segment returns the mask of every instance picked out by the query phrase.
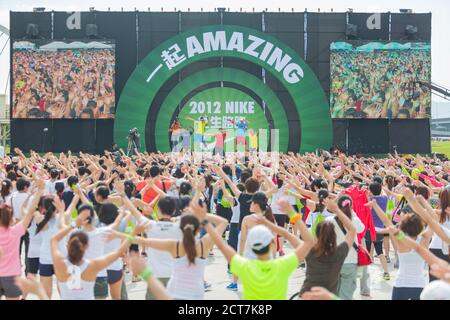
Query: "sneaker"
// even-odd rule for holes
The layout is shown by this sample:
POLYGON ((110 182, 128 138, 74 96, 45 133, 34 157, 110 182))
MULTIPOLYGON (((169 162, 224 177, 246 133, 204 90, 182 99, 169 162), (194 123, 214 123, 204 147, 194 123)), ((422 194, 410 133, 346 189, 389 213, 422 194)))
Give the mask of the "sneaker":
POLYGON ((360 294, 361 296, 370 297, 370 292, 360 292, 360 294))
POLYGON ((211 284, 205 281, 204 282, 204 287, 205 291, 209 291, 208 290, 211 286, 211 284))
POLYGON ((388 264, 391 263, 390 257, 388 256, 386 256, 386 261, 388 264))
POLYGON ((385 272, 384 274, 383 272, 383 279, 387 281, 391 280, 390 279, 390 277, 389 273, 385 272))
POLYGON ((230 290, 233 291, 237 291, 238 289, 237 283, 231 282, 233 283, 231 283, 225 288, 230 290))

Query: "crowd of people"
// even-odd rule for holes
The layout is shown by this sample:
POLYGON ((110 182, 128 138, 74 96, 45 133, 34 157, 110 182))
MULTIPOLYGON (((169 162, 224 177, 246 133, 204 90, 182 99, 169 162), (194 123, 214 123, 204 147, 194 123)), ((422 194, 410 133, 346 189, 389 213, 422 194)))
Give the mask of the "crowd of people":
POLYGON ((115 113, 115 94, 114 89, 115 67, 115 57, 114 50, 108 49, 92 49, 45 51, 26 49, 16 49, 13 54, 13 71, 14 69, 12 118, 94 118, 113 118, 115 113))
POLYGON ((393 282, 392 300, 450 299, 450 163, 437 157, 392 155, 381 159, 346 155, 338 151, 298 154, 245 153, 208 156, 199 159, 190 153, 140 153, 131 157, 114 155, 106 150, 104 155, 61 153, 40 155, 32 151, 27 156, 16 148, 15 155, 0 159, 0 294, 9 299, 26 299, 31 293, 42 299, 128 299, 125 270, 131 271, 134 281, 145 281, 148 288, 144 299, 205 299, 205 269, 209 267, 208 256, 217 248, 229 264, 223 268, 223 279, 230 279, 226 289, 242 292, 242 299, 300 299, 315 300, 354 299, 360 269, 360 295, 371 296, 370 276, 393 282), (304 268, 305 279, 293 297, 287 295, 291 274, 299 268, 304 268), (368 268, 376 259, 380 262, 379 275, 373 274, 374 267, 368 268), (388 264, 399 269, 395 279, 391 279, 388 264))
POLYGON ((418 81, 430 82, 431 76, 431 55, 429 50, 376 50, 372 52, 361 51, 333 50, 331 54, 330 62, 332 84, 330 96, 332 117, 339 118, 429 118, 431 114, 431 91, 426 87, 421 85, 418 81))

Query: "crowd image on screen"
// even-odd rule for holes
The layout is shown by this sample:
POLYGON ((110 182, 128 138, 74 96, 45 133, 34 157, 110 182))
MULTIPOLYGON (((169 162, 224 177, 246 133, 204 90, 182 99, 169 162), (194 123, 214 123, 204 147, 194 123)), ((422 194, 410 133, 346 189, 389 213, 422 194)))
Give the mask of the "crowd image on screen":
POLYGON ((113 49, 62 49, 56 51, 22 49, 13 51, 13 95, 12 118, 113 118, 115 106, 114 77, 115 73, 115 55, 113 49))
POLYGON ((418 82, 429 82, 431 75, 431 62, 430 51, 409 49, 410 50, 376 50, 372 51, 332 50, 330 60, 331 82, 331 92, 330 99, 332 118, 429 118, 431 110, 431 95, 430 90, 418 82))

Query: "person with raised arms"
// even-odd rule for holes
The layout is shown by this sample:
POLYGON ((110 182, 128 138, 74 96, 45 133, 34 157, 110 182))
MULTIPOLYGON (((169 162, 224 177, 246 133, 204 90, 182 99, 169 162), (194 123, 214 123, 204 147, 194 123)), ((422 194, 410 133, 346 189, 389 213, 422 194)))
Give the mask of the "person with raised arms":
POLYGON ((0 260, 0 293, 4 294, 7 300, 16 300, 20 298, 21 292, 15 283, 14 278, 21 275, 21 267, 19 250, 20 246, 21 237, 25 234, 30 223, 33 218, 34 210, 40 198, 44 191, 45 183, 41 180, 35 182, 38 191, 34 196, 22 219, 13 226, 13 215, 12 208, 8 205, 4 203, 0 205, 0 247, 1 251, 0 260))
POLYGON ((295 271, 298 266, 300 261, 304 259, 312 247, 314 240, 301 219, 301 217, 293 208, 287 200, 282 199, 277 203, 283 212, 288 213, 289 217, 294 220, 300 231, 302 237, 304 241, 299 240, 285 229, 276 225, 262 216, 256 218, 258 224, 249 231, 248 240, 250 248, 256 256, 256 259, 249 259, 240 255, 230 246, 225 242, 211 225, 205 209, 201 206, 197 204, 193 204, 193 210, 198 219, 203 221, 208 233, 229 262, 231 272, 236 275, 241 279, 243 286, 243 300, 285 300, 287 297, 287 288, 290 275, 295 271), (273 259, 271 253, 275 247, 275 240, 274 233, 278 233, 289 241, 294 248, 294 252, 277 259, 273 259))
POLYGON ((123 255, 129 247, 132 241, 132 238, 125 240, 117 250, 108 254, 89 260, 84 257, 89 245, 89 237, 86 232, 80 230, 72 231, 76 228, 80 228, 90 217, 91 212, 88 210, 83 210, 72 224, 62 229, 52 237, 51 244, 53 263, 60 293, 61 300, 94 300, 94 286, 98 273, 123 255), (67 246, 67 256, 64 256, 59 247, 59 242, 69 235, 67 246))

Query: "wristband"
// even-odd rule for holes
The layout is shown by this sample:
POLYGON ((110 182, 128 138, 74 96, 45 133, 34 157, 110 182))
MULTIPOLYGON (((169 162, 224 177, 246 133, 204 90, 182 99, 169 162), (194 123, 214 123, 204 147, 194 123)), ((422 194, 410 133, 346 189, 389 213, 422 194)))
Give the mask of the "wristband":
POLYGON ((331 300, 341 300, 337 295, 333 294, 331 300))
POLYGON ((397 240, 401 240, 405 239, 405 233, 403 231, 399 231, 398 235, 396 237, 397 240))
POLYGON ((127 240, 131 243, 135 242, 136 238, 134 236, 128 235, 127 238, 127 240))
POLYGON ((292 210, 289 214, 288 212, 288 217, 291 218, 295 217, 298 213, 294 210, 292 210))
POLYGON ((290 219, 290 224, 294 224, 299 220, 303 217, 302 216, 301 214, 297 214, 297 215, 291 218, 290 219))
POLYGON ((150 268, 150 267, 147 266, 139 275, 144 281, 147 281, 152 275, 153 274, 150 268))

